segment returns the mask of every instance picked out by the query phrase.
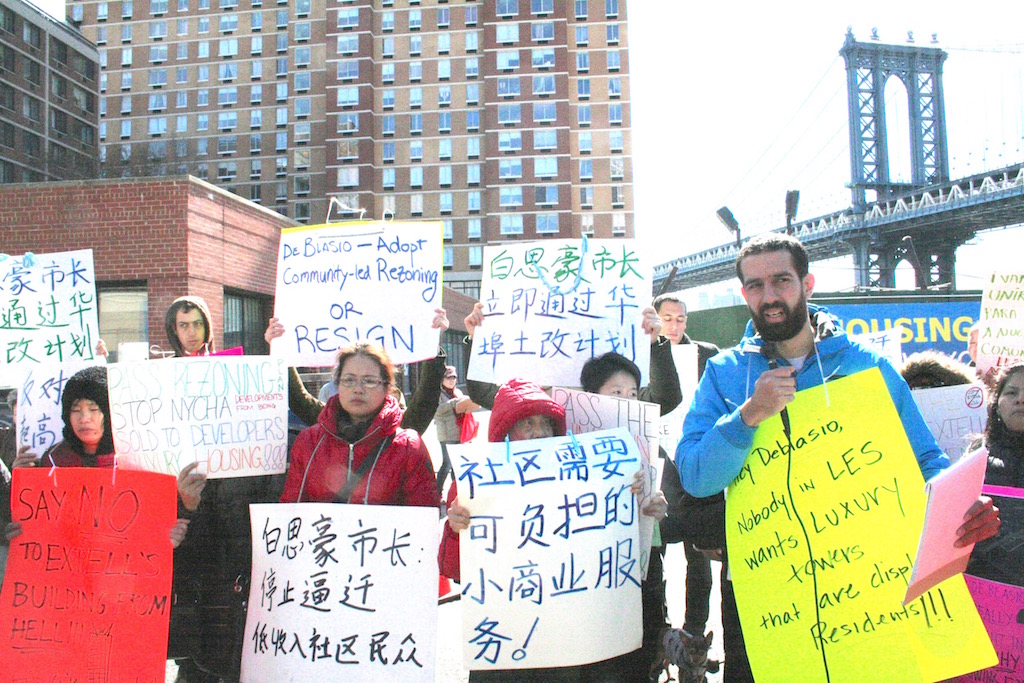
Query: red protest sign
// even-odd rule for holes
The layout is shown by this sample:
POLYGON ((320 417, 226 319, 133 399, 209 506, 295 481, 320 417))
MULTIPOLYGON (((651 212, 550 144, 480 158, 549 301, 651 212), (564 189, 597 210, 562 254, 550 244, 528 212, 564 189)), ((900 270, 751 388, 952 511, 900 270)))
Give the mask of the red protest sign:
POLYGON ((176 485, 172 476, 147 472, 89 468, 18 468, 12 473, 12 519, 22 525, 23 533, 12 541, 0 601, 0 661, 4 662, 2 679, 22 681, 95 680, 156 683, 164 680, 169 618, 173 552, 168 533, 176 520, 176 485))

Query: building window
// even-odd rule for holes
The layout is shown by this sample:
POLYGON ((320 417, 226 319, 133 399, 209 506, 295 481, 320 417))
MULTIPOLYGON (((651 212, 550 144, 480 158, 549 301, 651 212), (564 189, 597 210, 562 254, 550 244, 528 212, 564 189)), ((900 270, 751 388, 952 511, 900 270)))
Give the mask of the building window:
POLYGON ((593 214, 585 214, 581 216, 581 233, 591 238, 594 234, 594 218, 593 214))
POLYGON ((520 95, 520 81, 518 77, 500 77, 497 82, 497 92, 500 97, 515 97, 520 95))
POLYGON ((464 22, 466 26, 475 26, 478 22, 478 13, 476 5, 467 5, 464 10, 464 22))
POLYGON ((553 205, 558 203, 558 185, 541 185, 534 188, 535 194, 535 204, 539 206, 553 205))
POLYGON ((520 158, 512 158, 510 159, 501 159, 499 162, 499 178, 503 180, 522 178, 522 163, 520 158))
POLYGON ((408 17, 408 26, 411 31, 419 30, 422 25, 422 13, 420 9, 410 10, 408 17))
POLYGON ((575 5, 575 18, 578 20, 586 20, 588 16, 588 0, 575 0, 574 7, 575 5))
POLYGON ((522 206, 523 201, 522 190, 522 186, 502 186, 499 191, 499 205, 504 208, 511 207, 517 207, 522 206))
POLYGON ((591 109, 589 105, 583 104, 577 106, 577 113, 578 125, 583 126, 589 126, 591 123, 591 109))
POLYGON ((531 26, 531 37, 533 42, 549 42, 553 40, 554 36, 554 22, 534 22, 531 26))
POLYGON ((523 216, 518 214, 509 214, 500 216, 500 233, 503 235, 519 235, 523 233, 523 216))
POLYGON ((533 89, 532 91, 534 95, 549 95, 555 93, 555 77, 552 75, 535 75, 533 78, 533 89))
POLYGON ((577 72, 589 72, 589 53, 585 52, 578 52, 576 56, 576 68, 577 72))
POLYGON ((498 44, 516 44, 519 40, 519 25, 514 23, 509 24, 499 24, 496 28, 496 40, 498 44))
POLYGON ((584 25, 582 26, 577 26, 575 30, 575 38, 576 46, 584 46, 588 45, 589 39, 588 26, 584 25))
POLYGON ((623 121, 623 109, 621 104, 610 104, 608 107, 608 111, 609 123, 612 125, 622 125, 623 121))
POLYGON ((556 120, 556 106, 554 102, 541 102, 533 104, 533 119, 534 123, 552 122, 556 120))
POLYGON ((619 10, 618 9, 618 0, 605 0, 605 16, 609 19, 618 17, 619 10))
POLYGON ((610 72, 619 71, 621 64, 621 58, 618 50, 610 50, 606 52, 606 58, 607 70, 610 72))
MULTIPOLYGON (((465 70, 467 78, 476 78, 479 74, 479 60, 475 57, 470 57, 465 59, 465 70)), ((467 93, 471 87, 476 88, 476 84, 467 84, 467 93)))
POLYGON ((586 154, 592 152, 592 134, 588 132, 580 132, 578 139, 578 148, 580 153, 586 154))
POLYGON ((580 200, 581 208, 592 208, 594 192, 592 186, 580 187, 580 200))
POLYGON ((577 80, 577 95, 578 99, 589 99, 590 95, 590 78, 581 78, 577 80))
POLYGON ((117 348, 124 342, 149 342, 148 331, 149 310, 148 301, 148 287, 145 283, 112 285, 98 282, 96 287, 98 300, 98 320, 102 330, 104 339, 110 350, 107 361, 114 362, 119 361, 117 348))
POLYGON ((579 164, 579 176, 581 181, 585 181, 592 180, 593 176, 592 159, 580 159, 579 164))
POLYGON ((224 314, 223 331, 225 348, 231 348, 241 346, 246 354, 256 355, 269 353, 269 349, 264 338, 264 333, 269 318, 263 313, 271 308, 271 297, 239 292, 224 292, 224 314))
POLYGON ((478 191, 471 191, 466 194, 467 200, 467 208, 470 213, 479 213, 481 209, 481 193, 478 191))
POLYGON ((499 132, 499 150, 503 152, 518 151, 522 149, 521 132, 517 130, 515 131, 505 131, 499 132))
POLYGON ((451 192, 443 192, 439 194, 439 209, 442 214, 450 214, 453 209, 453 196, 451 192))
POLYGON ((623 152, 623 134, 621 130, 613 130, 609 132, 609 149, 613 152, 623 152))
POLYGON ((534 160, 534 176, 537 178, 548 178, 557 176, 558 170, 557 157, 536 157, 534 160))
POLYGON ((477 269, 482 267, 482 246, 475 245, 473 246, 469 246, 467 251, 468 257, 468 264, 470 268, 477 269))
POLYGON ((438 158, 441 160, 449 160, 452 156, 452 141, 449 139, 442 139, 438 141, 438 158))
POLYGON ((443 269, 451 269, 453 266, 453 248, 449 246, 445 246, 443 249, 443 269))
POLYGON ((498 17, 504 18, 516 16, 518 15, 518 0, 497 0, 495 12, 498 17))
POLYGON ((521 120, 519 104, 500 104, 498 107, 498 121, 503 125, 511 125, 518 124, 521 120))
POLYGON ((612 212, 612 218, 613 236, 621 236, 626 234, 626 217, 624 212, 612 212))
POLYGON ((482 230, 481 228, 482 222, 480 218, 469 218, 467 224, 467 239, 480 239, 482 230))
POLYGON ((538 213, 536 216, 536 230, 537 234, 551 234, 559 232, 559 215, 556 213, 538 213))

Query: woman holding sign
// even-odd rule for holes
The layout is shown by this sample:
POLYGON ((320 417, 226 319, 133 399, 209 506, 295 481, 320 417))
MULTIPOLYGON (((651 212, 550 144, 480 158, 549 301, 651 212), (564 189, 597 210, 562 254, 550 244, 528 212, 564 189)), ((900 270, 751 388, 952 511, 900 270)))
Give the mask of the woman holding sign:
MULTIPOLYGON (((988 462, 985 478, 985 486, 1023 489, 1024 485, 1024 365, 1018 364, 1003 369, 997 377, 989 397, 987 425, 982 445, 988 449, 988 462)), ((973 551, 967 573, 981 578, 1024 587, 1024 500, 1018 497, 997 497, 1002 525, 998 537, 978 543, 973 551)))
POLYGON ((403 416, 399 403, 388 391, 394 381, 394 367, 383 348, 367 343, 357 343, 342 348, 338 353, 333 379, 339 393, 329 398, 316 424, 300 433, 292 448, 289 468, 281 502, 335 502, 389 505, 438 506, 433 468, 426 448, 416 431, 400 428, 403 416))
MULTIPOLYGON (((102 366, 91 366, 76 373, 66 382, 61 396, 64 439, 50 446, 40 459, 25 446, 20 449, 13 463, 13 467, 89 467, 114 468, 115 462, 107 387, 107 369, 102 366)), ((172 546, 177 547, 185 537, 188 527, 188 519, 179 519, 169 533, 172 546)), ((22 531, 20 523, 12 522, 7 526, 5 535, 8 541, 20 535, 22 531)))

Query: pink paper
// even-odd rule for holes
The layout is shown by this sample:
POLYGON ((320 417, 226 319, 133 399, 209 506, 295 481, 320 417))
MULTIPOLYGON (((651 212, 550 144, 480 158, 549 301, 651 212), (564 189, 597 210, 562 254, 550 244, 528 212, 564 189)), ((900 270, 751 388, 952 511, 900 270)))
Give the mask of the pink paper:
POLYGON ((957 683, 980 683, 992 681, 1015 681, 1024 680, 1024 650, 1020 647, 1024 639, 1024 588, 965 575, 966 582, 999 658, 999 662, 996 666, 952 679, 957 683))
POLYGON ((903 604, 909 603, 943 581, 965 570, 974 544, 960 548, 954 547, 957 531, 963 523, 963 516, 980 495, 987 465, 987 449, 980 449, 964 457, 955 464, 926 483, 925 487, 928 498, 923 528, 911 578, 903 604))

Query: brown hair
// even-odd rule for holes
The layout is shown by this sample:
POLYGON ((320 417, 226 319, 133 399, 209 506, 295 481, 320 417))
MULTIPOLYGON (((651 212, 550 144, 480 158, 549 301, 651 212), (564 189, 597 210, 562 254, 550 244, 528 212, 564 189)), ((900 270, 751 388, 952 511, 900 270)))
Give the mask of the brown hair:
POLYGON ((381 346, 364 342, 359 342, 340 348, 336 356, 336 363, 332 375, 333 381, 336 386, 340 379, 343 367, 349 358, 357 355, 361 355, 377 362, 380 370, 380 375, 388 387, 394 384, 395 367, 386 352, 381 346))

